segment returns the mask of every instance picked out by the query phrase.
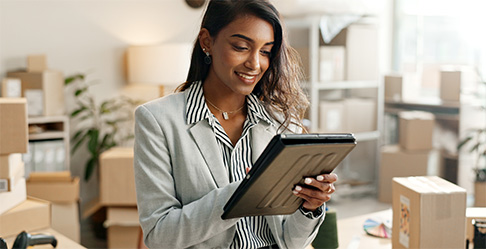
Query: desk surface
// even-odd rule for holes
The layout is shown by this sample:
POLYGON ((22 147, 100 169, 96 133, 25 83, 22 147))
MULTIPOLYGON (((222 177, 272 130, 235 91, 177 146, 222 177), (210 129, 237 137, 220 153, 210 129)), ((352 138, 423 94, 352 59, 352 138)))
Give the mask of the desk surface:
MULTIPOLYGON (((45 234, 54 235, 58 242, 57 247, 55 248, 59 248, 80 249, 86 249, 86 248, 70 239, 54 230, 50 228, 46 229, 38 230, 31 232, 31 234, 36 234, 40 233, 45 234)), ((12 247, 16 237, 16 235, 11 237, 3 238, 7 241, 8 249, 12 247)), ((37 245, 31 248, 40 249, 50 249, 54 248, 49 244, 45 244, 47 245, 37 245)))
POLYGON ((338 231, 339 249, 371 249, 369 248, 378 249, 391 249, 391 239, 381 238, 374 237, 366 234, 366 233, 363 229, 363 225, 366 220, 374 217, 378 217, 391 220, 392 216, 392 212, 391 208, 386 210, 362 215, 344 219, 338 219, 337 223, 338 231))

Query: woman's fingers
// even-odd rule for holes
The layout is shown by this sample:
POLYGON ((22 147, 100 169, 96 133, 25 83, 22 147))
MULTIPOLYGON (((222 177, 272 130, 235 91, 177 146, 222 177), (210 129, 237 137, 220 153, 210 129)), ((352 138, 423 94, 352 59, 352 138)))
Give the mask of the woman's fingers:
POLYGON ((335 192, 335 187, 333 183, 337 181, 337 175, 333 173, 329 174, 318 175, 316 178, 309 177, 304 179, 305 185, 302 186, 298 185, 295 187, 293 191, 295 195, 305 200, 303 207, 309 210, 314 210, 323 204, 331 199, 331 194, 335 192))

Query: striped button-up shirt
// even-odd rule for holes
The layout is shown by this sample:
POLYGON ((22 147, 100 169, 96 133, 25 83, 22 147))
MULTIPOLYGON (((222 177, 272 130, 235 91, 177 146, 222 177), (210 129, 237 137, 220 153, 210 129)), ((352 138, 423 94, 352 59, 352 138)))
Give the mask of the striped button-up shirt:
MULTIPOLYGON (((246 99, 248 112, 243 128, 242 135, 234 146, 222 126, 217 119, 211 112, 206 103, 201 82, 195 82, 185 91, 189 91, 187 102, 186 116, 188 124, 196 123, 205 120, 209 123, 212 128, 222 154, 224 164, 226 168, 231 182, 242 180, 246 174, 246 167, 251 168, 252 164, 251 160, 252 156, 251 139, 251 135, 250 130, 259 122, 266 122, 273 124, 272 120, 256 96, 252 94, 248 95, 246 99)), ((270 245, 275 244, 275 240, 263 215, 241 218, 236 225, 236 233, 231 248, 257 248, 270 245)))

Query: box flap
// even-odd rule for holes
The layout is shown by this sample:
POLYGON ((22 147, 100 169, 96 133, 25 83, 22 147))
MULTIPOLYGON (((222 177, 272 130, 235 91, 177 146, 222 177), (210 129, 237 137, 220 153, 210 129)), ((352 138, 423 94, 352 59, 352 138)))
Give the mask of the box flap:
POLYGON ((112 158, 133 158, 134 156, 134 152, 132 147, 115 147, 103 152, 100 156, 100 160, 112 158))
POLYGON ((140 226, 138 212, 136 207, 109 207, 107 213, 107 219, 104 223, 105 228, 106 227, 115 226, 140 226))
POLYGON ((417 176, 413 177, 397 177, 393 178, 393 180, 414 191, 418 193, 425 194, 429 193, 438 194, 462 193, 466 194, 466 190, 452 183, 437 176, 417 176))
POLYGON ((60 171, 58 172, 31 172, 29 176, 28 182, 69 182, 73 181, 70 171, 60 171))
POLYGON ((402 119, 413 120, 435 120, 435 116, 431 113, 422 111, 403 111, 399 113, 399 117, 402 119))

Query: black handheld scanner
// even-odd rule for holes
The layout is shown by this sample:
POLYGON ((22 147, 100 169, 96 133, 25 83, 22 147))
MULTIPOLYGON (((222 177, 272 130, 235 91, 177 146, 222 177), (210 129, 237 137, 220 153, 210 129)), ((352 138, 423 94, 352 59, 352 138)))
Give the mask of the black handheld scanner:
POLYGON ((43 244, 50 244, 55 248, 57 245, 57 241, 55 237, 51 235, 38 234, 32 235, 23 231, 16 238, 13 245, 12 249, 25 249, 29 246, 33 246, 43 244))

